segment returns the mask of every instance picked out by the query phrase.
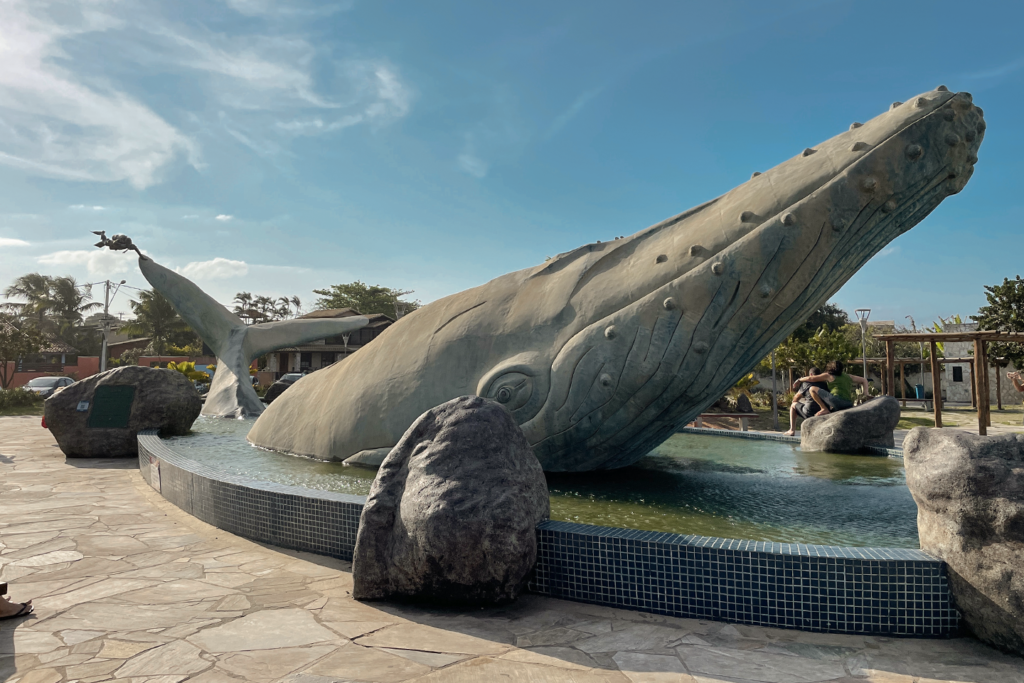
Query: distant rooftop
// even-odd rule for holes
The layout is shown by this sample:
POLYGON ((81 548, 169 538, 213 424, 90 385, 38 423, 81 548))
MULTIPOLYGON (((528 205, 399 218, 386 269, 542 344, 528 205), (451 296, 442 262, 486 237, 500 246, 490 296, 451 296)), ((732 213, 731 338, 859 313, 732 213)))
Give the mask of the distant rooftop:
MULTIPOLYGON (((339 309, 331 309, 317 310, 298 317, 301 319, 322 319, 326 318, 333 319, 363 315, 353 308, 343 308, 339 309)), ((393 323, 394 319, 384 314, 375 313, 366 315, 369 321, 368 327, 372 327, 377 326, 383 323, 393 323)))

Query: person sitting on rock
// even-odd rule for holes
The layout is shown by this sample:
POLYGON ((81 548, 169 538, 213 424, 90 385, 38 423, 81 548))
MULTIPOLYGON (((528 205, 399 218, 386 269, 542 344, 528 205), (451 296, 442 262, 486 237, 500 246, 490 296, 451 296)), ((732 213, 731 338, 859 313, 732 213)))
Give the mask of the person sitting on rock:
POLYGON ((815 381, 816 382, 806 381, 808 377, 821 376, 820 368, 812 367, 808 371, 808 376, 797 380, 792 384, 792 389, 796 391, 790 406, 790 429, 784 435, 791 436, 795 435, 796 418, 797 414, 804 419, 813 416, 819 409, 814 399, 811 395, 811 390, 827 390, 827 384, 825 380, 815 381))
POLYGON ((836 360, 828 363, 825 373, 801 378, 797 381, 820 382, 828 382, 827 390, 816 387, 812 387, 810 391, 811 396, 820 408, 816 415, 826 415, 853 407, 854 391, 853 384, 859 384, 865 396, 869 395, 869 385, 867 380, 862 377, 850 375, 844 372, 844 362, 836 360))

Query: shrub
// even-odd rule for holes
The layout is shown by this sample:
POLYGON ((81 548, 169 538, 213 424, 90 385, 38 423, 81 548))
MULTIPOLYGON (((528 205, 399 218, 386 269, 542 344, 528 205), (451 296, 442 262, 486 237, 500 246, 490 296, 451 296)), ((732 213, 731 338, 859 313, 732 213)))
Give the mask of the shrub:
POLYGON ((43 400, 38 394, 21 388, 13 388, 11 389, 0 389, 0 410, 22 407, 27 407, 42 404, 43 400))

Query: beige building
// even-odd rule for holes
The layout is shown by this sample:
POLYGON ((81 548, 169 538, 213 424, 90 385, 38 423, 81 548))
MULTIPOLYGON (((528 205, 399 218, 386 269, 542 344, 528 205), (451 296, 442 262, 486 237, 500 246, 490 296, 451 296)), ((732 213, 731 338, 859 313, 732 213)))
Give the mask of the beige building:
MULTIPOLYGON (((942 378, 945 400, 951 402, 971 403, 973 376, 969 362, 961 364, 945 364, 942 378)), ((1022 396, 1005 376, 1006 372, 1016 370, 1012 363, 1000 369, 999 386, 1003 404, 1019 404, 1022 396)), ((944 347, 944 358, 966 358, 973 355, 974 348, 972 342, 945 342, 944 347)), ((998 403, 996 369, 990 366, 989 371, 990 401, 994 407, 998 403)), ((943 332, 962 332, 977 330, 977 323, 965 323, 963 324, 948 324, 943 327, 943 332)))

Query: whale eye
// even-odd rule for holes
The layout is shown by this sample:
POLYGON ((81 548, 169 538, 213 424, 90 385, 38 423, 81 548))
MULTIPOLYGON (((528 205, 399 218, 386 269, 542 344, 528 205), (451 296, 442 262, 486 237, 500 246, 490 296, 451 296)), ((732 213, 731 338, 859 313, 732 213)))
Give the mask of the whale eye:
POLYGON ((497 377, 491 384, 486 393, 486 397, 495 400, 504 405, 509 411, 514 411, 526 405, 533 393, 533 378, 523 373, 512 371, 497 377))

